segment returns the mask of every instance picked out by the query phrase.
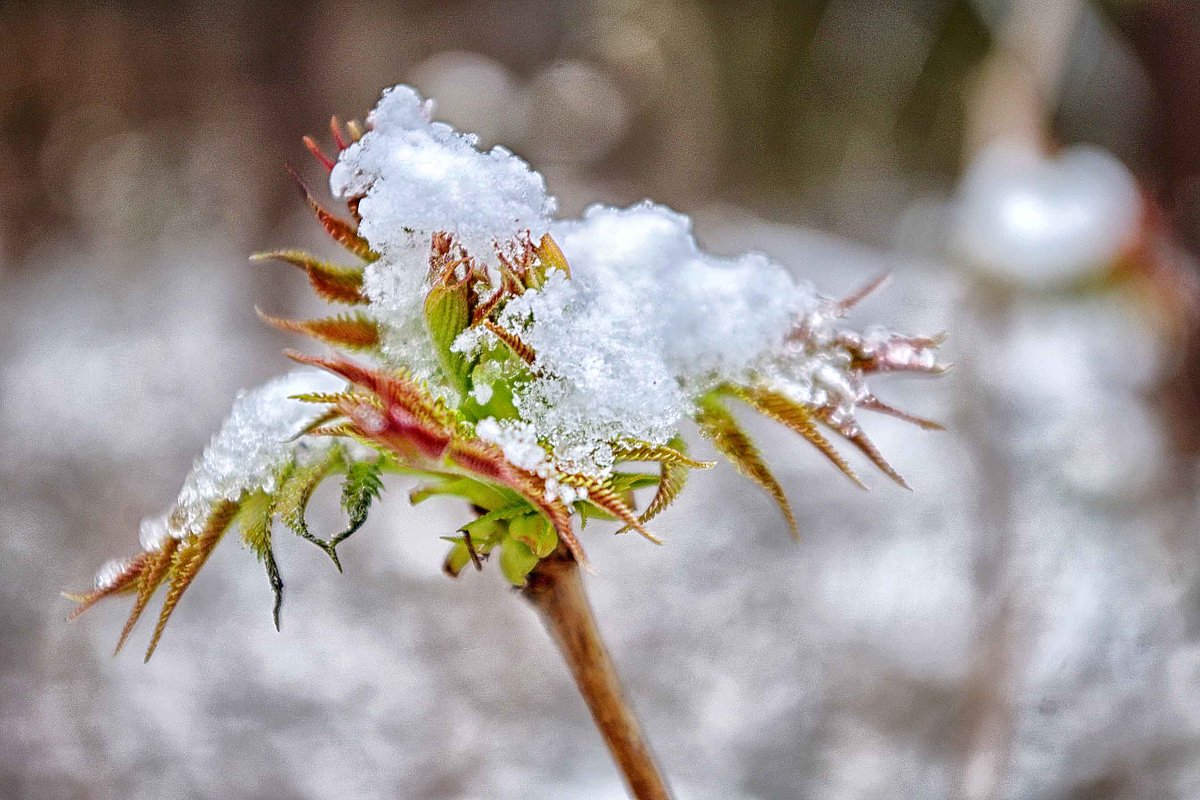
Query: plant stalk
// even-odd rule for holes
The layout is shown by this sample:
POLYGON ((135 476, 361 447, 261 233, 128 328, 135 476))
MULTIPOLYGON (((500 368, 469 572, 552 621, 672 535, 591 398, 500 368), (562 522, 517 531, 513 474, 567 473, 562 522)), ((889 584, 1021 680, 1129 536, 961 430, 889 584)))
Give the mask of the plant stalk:
POLYGON ((637 800, 671 800, 670 790, 656 763, 631 706, 623 693, 616 671, 600 634, 583 586, 578 565, 568 551, 561 547, 553 555, 541 561, 529 575, 523 594, 535 606, 566 662, 599 730, 633 797, 637 800))

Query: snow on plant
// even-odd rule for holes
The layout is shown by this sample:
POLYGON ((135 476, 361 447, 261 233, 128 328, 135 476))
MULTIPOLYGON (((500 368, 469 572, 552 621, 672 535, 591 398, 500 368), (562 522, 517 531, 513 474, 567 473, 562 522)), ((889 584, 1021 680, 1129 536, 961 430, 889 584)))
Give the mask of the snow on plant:
POLYGON ((332 124, 338 157, 330 160, 310 139, 305 142, 330 172, 331 190, 348 207, 348 220, 326 210, 299 184, 321 224, 359 263, 344 266, 292 249, 262 255, 301 268, 317 295, 348 310, 314 321, 263 317, 279 327, 313 336, 346 353, 319 357, 290 353, 307 367, 239 396, 229 419, 197 462, 173 508, 143 524, 141 552, 102 568, 93 590, 78 597, 77 614, 110 594, 135 596, 120 648, 161 584, 168 587, 146 658, 185 591, 221 537, 234 530, 265 565, 275 596, 276 625, 283 585, 272 551, 273 520, 321 547, 337 563, 337 547, 361 526, 387 472, 419 477, 411 502, 445 494, 464 499, 477 511, 450 540, 445 569, 452 576, 497 554, 502 572, 517 587, 555 551, 587 564, 575 521, 607 519, 657 542, 646 525, 678 497, 690 470, 712 466, 690 456, 679 427, 688 418, 736 468, 774 497, 794 533, 797 527, 785 492, 728 406, 736 400, 799 433, 856 483, 862 483, 823 431, 844 439, 897 482, 904 483, 859 427, 859 410, 881 411, 932 429, 937 425, 894 409, 874 396, 867 377, 882 372, 938 373, 937 338, 912 337, 877 328, 857 333, 840 321, 877 283, 842 301, 825 297, 758 253, 720 259, 698 248, 687 216, 648 202, 622 209, 594 205, 579 220, 553 220, 554 203, 537 171, 503 147, 481 152, 474 137, 431 119, 431 105, 406 86, 387 90, 364 126, 332 124), (318 484, 340 475, 347 527, 326 539, 309 532, 304 511, 318 484), (636 511, 634 491, 653 489, 645 509, 636 511))

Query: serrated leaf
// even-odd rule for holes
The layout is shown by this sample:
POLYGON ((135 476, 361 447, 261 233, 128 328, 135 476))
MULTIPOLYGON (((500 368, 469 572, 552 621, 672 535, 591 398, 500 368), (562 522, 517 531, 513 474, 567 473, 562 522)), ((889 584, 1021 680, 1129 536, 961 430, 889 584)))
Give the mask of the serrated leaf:
POLYGON ((335 550, 326 542, 313 535, 309 530, 306 519, 306 508, 317 487, 328 475, 343 464, 339 447, 333 447, 324 456, 309 464, 296 467, 285 474, 275 498, 275 509, 280 520, 297 535, 317 546, 328 555, 340 571, 341 567, 335 550))
POLYGON ((378 260, 378 255, 371 250, 368 242, 360 236, 352 224, 336 216, 321 206, 295 171, 288 167, 288 171, 303 197, 326 232, 349 252, 368 262, 378 260))
POLYGON ((296 320, 274 317, 258 310, 259 317, 269 324, 283 331, 299 333, 315 338, 337 348, 354 351, 376 351, 381 342, 378 322, 362 313, 343 314, 332 317, 307 320, 296 320))
POLYGON ((578 475, 562 475, 559 480, 564 484, 587 490, 586 502, 599 508, 652 542, 662 544, 661 540, 646 530, 634 512, 620 496, 611 483, 602 483, 594 478, 578 475))
POLYGON ((677 436, 671 440, 671 449, 682 457, 678 459, 664 459, 660 461, 661 466, 658 487, 654 497, 640 516, 639 519, 643 524, 655 518, 675 500, 681 492, 687 480, 692 464, 711 464, 711 462, 696 462, 686 456, 686 444, 681 437, 677 436))
POLYGON ((183 541, 173 555, 168 571, 169 585, 155 629, 145 655, 146 662, 152 657, 167 623, 185 592, 231 523, 238 509, 238 503, 226 500, 217 505, 210 515, 202 532, 183 541))
POLYGON ((655 445, 651 443, 637 440, 627 440, 620 442, 613 448, 614 456, 617 460, 640 462, 655 462, 661 464, 679 465, 694 469, 708 469, 714 467, 716 462, 695 460, 687 455, 685 443, 677 436, 667 445, 655 445))
POLYGON ((342 488, 341 503, 349 518, 348 527, 330 540, 328 545, 332 549, 359 530, 366 520, 372 502, 379 498, 383 490, 382 477, 382 469, 378 463, 371 461, 350 463, 342 488))
POLYGON ((944 425, 932 420, 914 415, 885 403, 872 395, 860 402, 858 407, 886 415, 908 422, 926 430, 942 431, 946 429, 944 425))
POLYGON ((518 336, 489 319, 485 319, 480 324, 506 346, 523 361, 530 365, 534 364, 536 360, 536 352, 518 336))
POLYGON ((251 550, 264 566, 274 597, 272 617, 276 629, 280 630, 280 617, 284 585, 273 551, 271 536, 271 526, 275 510, 274 497, 261 490, 249 494, 244 498, 236 520, 241 532, 243 541, 251 550))
POLYGON ((794 537, 799 538, 798 525, 784 490, 766 464, 757 448, 733 416, 712 394, 703 397, 698 401, 695 419, 703 435, 712 442, 715 448, 730 461, 735 468, 770 494, 780 508, 794 537))
POLYGON ((852 481, 861 488, 866 489, 865 485, 842 456, 821 433, 816 424, 816 417, 813 411, 783 394, 772 390, 752 387, 730 387, 728 391, 764 415, 786 426, 803 437, 852 481))
POLYGON ((322 260, 306 252, 297 250, 281 250, 257 254, 251 257, 252 261, 260 262, 270 260, 278 261, 292 265, 304 271, 315 293, 325 301, 351 305, 366 305, 369 299, 363 294, 363 268, 340 265, 322 260))
POLYGON ((569 263, 560 247, 550 234, 546 232, 541 239, 535 250, 539 258, 541 269, 541 277, 544 278, 548 271, 553 269, 563 271, 569 279, 571 272, 569 263))
POLYGON ((136 591, 139 579, 148 565, 151 553, 141 552, 129 559, 120 573, 106 586, 81 593, 72 593, 64 592, 62 596, 78 604, 70 614, 69 619, 76 619, 102 599, 118 594, 124 594, 136 591))
POLYGON ((113 652, 114 656, 121 651, 155 592, 167 576, 175 552, 179 545, 179 540, 168 536, 159 550, 148 554, 146 566, 139 577, 137 585, 137 596, 113 652))

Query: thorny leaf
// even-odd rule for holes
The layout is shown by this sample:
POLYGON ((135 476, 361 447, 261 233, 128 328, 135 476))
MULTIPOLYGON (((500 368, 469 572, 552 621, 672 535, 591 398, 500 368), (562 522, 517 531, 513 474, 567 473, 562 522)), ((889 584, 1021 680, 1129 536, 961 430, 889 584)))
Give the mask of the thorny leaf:
POLYGON ((171 616, 183 595, 231 523, 239 505, 232 501, 224 501, 214 509, 202 532, 183 541, 173 555, 168 571, 169 585, 158 620, 145 655, 145 661, 149 661, 171 616))
POLYGON ((354 351, 373 351, 378 349, 380 342, 380 333, 378 323, 362 313, 346 314, 326 318, 309 320, 295 320, 275 317, 256 309, 260 318, 280 330, 305 334, 338 348, 354 351))
POLYGON ((799 538, 799 529, 793 512, 784 490, 766 464, 757 448, 730 412, 724 407, 716 396, 709 394, 699 400, 695 419, 703 435, 711 441, 716 449, 729 460, 738 471, 756 483, 773 497, 780 508, 794 537, 799 538))
POLYGON ((298 250, 281 250, 252 255, 251 260, 257 262, 273 260, 290 264, 304 270, 313 289, 319 297, 329 302, 353 305, 366 305, 368 300, 362 292, 363 270, 359 267, 347 267, 322 260, 308 253, 298 250))
POLYGON ((804 438, 860 488, 866 489, 865 485, 845 460, 821 433, 817 426, 815 416, 811 410, 778 392, 761 388, 731 387, 727 391, 745 402, 764 415, 786 426, 804 438))

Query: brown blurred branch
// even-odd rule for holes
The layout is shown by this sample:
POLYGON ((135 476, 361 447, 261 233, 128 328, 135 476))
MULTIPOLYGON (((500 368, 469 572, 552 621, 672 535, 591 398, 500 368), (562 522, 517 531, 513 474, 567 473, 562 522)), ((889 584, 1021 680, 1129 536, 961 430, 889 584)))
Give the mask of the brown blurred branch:
POLYGON ((540 562, 530 574, 523 594, 537 609, 567 663, 596 724, 634 797, 638 800, 670 800, 671 796, 667 783, 659 771, 631 707, 624 695, 616 671, 599 632, 583 586, 578 565, 565 548, 560 547, 556 553, 540 562))
POLYGON ((1046 144, 1048 121, 1056 104, 1063 70, 1083 9, 1083 0, 1014 0, 1009 14, 990 54, 982 66, 971 96, 968 100, 965 150, 967 159, 990 143, 1001 140, 1023 144, 1035 151, 1043 150, 1046 144))

